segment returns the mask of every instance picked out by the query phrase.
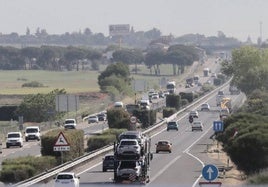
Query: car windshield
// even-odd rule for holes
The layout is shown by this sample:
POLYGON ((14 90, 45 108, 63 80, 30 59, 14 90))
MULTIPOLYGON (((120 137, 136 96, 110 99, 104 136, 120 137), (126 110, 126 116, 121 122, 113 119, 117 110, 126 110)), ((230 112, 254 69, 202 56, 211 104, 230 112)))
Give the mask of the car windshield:
POLYGON ((65 124, 69 124, 74 123, 74 120, 67 120, 66 119, 65 124))
POLYGON ((8 134, 8 138, 16 138, 21 136, 17 133, 13 133, 15 134, 8 134))
POLYGON ((38 132, 38 130, 33 128, 29 128, 31 129, 26 129, 26 133, 34 133, 38 132))
POLYGON ((58 175, 57 178, 58 179, 73 179, 73 175, 67 174, 60 174, 62 175, 58 175))
POLYGON ((168 125, 175 126, 176 126, 176 122, 169 122, 168 125))

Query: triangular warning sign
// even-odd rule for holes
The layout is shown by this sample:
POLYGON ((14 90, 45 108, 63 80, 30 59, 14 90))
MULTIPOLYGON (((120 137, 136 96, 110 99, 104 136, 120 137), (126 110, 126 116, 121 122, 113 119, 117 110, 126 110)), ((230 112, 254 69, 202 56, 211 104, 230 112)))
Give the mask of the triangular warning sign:
POLYGON ((55 146, 69 146, 69 144, 67 140, 62 132, 60 132, 58 136, 57 140, 54 145, 55 146))

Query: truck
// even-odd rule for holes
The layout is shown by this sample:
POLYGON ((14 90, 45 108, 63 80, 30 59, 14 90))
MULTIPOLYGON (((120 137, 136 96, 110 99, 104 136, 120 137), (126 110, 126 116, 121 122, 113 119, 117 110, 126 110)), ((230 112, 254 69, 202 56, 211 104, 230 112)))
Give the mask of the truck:
POLYGON ((221 109, 228 109, 230 113, 232 111, 231 98, 227 97, 223 97, 225 98, 222 98, 220 106, 221 106, 221 109))
MULTIPOLYGON (((151 160, 153 159, 153 155, 150 150, 151 148, 151 139, 148 137, 144 135, 140 135, 141 133, 137 133, 139 136, 139 143, 142 148, 142 152, 141 150, 139 157, 135 156, 136 152, 133 156, 129 155, 125 157, 120 156, 118 151, 122 148, 122 143, 120 144, 121 141, 125 141, 132 139, 129 135, 127 139, 122 139, 118 142, 114 142, 114 182, 116 183, 120 183, 126 181, 132 183, 138 183, 145 184, 149 182, 150 180, 150 175, 149 173, 151 160)), ((125 134, 118 136, 123 138, 125 134)), ((131 151, 127 151, 128 154, 131 154, 131 151)), ((133 130, 132 134, 135 133, 133 130)))
POLYGON ((170 94, 174 94, 176 91, 176 82, 174 81, 169 81, 166 86, 166 88, 169 92, 170 94))
POLYGON ((193 82, 194 84, 194 79, 191 77, 186 79, 186 84, 190 86, 194 86, 193 82))
POLYGON ((209 72, 210 72, 209 68, 204 68, 203 71, 204 77, 208 77, 209 76, 209 72))
POLYGON ((198 84, 199 80, 199 75, 194 75, 193 80, 195 84, 198 84))
POLYGON ((229 87, 229 91, 231 95, 239 95, 240 94, 240 90, 235 86, 234 85, 230 85, 229 87))

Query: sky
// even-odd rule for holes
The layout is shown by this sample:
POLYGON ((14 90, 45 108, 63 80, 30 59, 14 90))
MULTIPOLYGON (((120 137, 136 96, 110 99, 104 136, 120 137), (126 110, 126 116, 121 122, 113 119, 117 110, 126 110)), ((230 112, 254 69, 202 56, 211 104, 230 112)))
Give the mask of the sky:
POLYGON ((202 34, 206 36, 217 36, 218 31, 222 31, 227 37, 234 37, 245 42, 249 35, 254 43, 261 35, 263 41, 268 39, 268 0, 0 0, 0 33, 5 34, 9 34, 15 32, 24 36, 27 26, 33 35, 37 28, 46 29, 48 34, 63 34, 66 32, 73 32, 84 31, 85 28, 89 28, 94 33, 102 33, 107 37, 109 34, 109 25, 120 24, 129 24, 136 31, 147 31, 156 28, 160 30, 163 36, 171 34, 177 37, 190 33, 197 34, 202 34))

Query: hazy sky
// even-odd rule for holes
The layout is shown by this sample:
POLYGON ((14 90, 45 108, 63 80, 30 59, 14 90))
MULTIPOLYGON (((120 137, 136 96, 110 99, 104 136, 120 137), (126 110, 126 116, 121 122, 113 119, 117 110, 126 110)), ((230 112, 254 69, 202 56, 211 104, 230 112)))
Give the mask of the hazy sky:
POLYGON ((255 43, 260 34, 261 27, 263 40, 268 38, 268 0, 0 0, 0 33, 7 34, 14 32, 25 35, 27 26, 33 34, 37 28, 44 29, 50 34, 62 34, 66 32, 82 31, 86 28, 90 28, 93 33, 102 33, 108 37, 108 26, 111 24, 129 24, 134 27, 134 31, 147 31, 153 28, 159 28, 163 35, 172 34, 176 37, 186 34, 193 33, 203 34, 207 36, 215 36, 219 30, 224 32, 227 37, 235 37, 243 41, 245 41, 249 35, 255 43))

